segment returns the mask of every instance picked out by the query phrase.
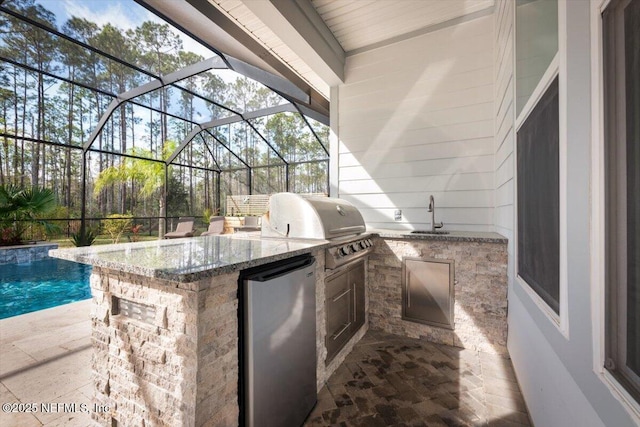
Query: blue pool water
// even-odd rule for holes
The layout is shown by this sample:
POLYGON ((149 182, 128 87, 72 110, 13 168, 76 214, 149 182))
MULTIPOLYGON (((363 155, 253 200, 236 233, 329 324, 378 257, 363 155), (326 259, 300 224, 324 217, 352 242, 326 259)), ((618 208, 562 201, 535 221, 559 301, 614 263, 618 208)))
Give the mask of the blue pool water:
POLYGON ((89 277, 91 273, 91 266, 53 258, 46 259, 24 264, 10 264, 0 265, 0 319, 5 318, 90 298, 89 277))

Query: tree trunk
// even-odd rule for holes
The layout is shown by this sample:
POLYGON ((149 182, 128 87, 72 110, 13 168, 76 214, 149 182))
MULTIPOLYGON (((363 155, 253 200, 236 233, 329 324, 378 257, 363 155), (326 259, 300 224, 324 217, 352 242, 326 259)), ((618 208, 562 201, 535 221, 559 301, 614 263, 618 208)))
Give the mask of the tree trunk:
MULTIPOLYGON (((121 151, 122 153, 126 153, 127 149, 126 136, 127 132, 126 125, 126 112, 125 107, 123 104, 120 108, 120 121, 121 151)), ((127 186, 127 182, 123 182, 121 186, 121 200, 120 211, 123 215, 126 211, 127 186)))
MULTIPOLYGON (((67 147, 65 155, 65 181, 64 179, 65 194, 64 198, 66 207, 70 207, 71 203, 71 149, 67 147)), ((70 85, 68 104, 68 144, 72 144, 73 134, 73 130, 74 108, 73 110, 75 85, 70 85)), ((74 73, 72 70, 72 77, 74 73)))
MULTIPOLYGON (((25 135, 26 129, 27 103, 27 89, 28 75, 26 69, 24 72, 23 101, 22 110, 22 118, 21 133, 16 133, 16 135, 25 135)), ((24 139, 21 139, 21 163, 20 184, 23 188, 25 185, 25 172, 24 139)))
POLYGON ((166 231, 166 220, 165 222, 166 214, 166 207, 165 203, 166 193, 162 188, 159 200, 159 223, 158 234, 159 238, 163 238, 166 231))

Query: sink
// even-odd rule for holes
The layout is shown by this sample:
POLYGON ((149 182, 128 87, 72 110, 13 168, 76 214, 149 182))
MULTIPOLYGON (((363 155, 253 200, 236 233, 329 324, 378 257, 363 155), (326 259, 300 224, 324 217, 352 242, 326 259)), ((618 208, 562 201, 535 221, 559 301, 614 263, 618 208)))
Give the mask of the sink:
POLYGON ((415 230, 410 232, 412 233, 410 234, 417 234, 436 235, 445 235, 450 233, 447 231, 435 231, 419 230, 415 230))

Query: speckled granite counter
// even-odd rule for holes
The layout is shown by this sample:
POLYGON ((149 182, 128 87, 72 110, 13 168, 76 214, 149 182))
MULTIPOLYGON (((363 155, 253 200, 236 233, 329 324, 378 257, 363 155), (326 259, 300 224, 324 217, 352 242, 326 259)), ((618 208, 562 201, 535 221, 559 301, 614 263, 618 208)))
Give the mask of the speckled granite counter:
POLYGON ((366 231, 379 235, 382 239, 425 240, 450 241, 467 242, 505 243, 509 240, 500 234, 492 232, 458 231, 447 231, 449 234, 420 234, 418 233, 412 234, 410 230, 375 229, 369 229, 366 231))
POLYGON ((323 249, 329 242, 321 240, 294 240, 262 238, 258 235, 221 235, 134 243, 51 250, 50 256, 133 274, 184 283, 193 282, 209 277, 224 274, 291 257, 318 249, 323 249))

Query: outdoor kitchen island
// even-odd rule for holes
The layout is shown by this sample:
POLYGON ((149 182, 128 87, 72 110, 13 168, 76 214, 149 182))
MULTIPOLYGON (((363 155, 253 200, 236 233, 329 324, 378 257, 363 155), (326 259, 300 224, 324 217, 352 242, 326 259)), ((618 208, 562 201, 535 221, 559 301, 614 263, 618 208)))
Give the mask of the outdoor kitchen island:
POLYGON ((325 260, 335 243, 325 240, 283 239, 246 235, 214 236, 50 251, 52 256, 94 265, 91 283, 93 297, 92 320, 94 403, 105 411, 92 413, 100 425, 143 425, 233 426, 238 424, 238 279, 241 270, 308 253, 316 258, 316 316, 317 382, 319 391, 369 328, 445 344, 499 354, 506 354, 506 238, 494 233, 452 232, 447 235, 416 235, 406 231, 377 230, 360 236, 373 240, 373 251, 366 262, 366 322, 327 365, 325 302, 325 279, 332 271, 325 269, 325 260), (403 258, 449 261, 455 277, 452 329, 404 320, 402 310, 403 258))
MULTIPOLYGON (((91 317, 92 325, 94 404, 105 411, 91 412, 100 425, 119 426, 147 425, 182 426, 232 426, 238 424, 238 277, 241 270, 304 254, 312 254, 316 259, 317 347, 323 349, 323 301, 324 285, 324 252, 327 242, 322 240, 288 240, 246 235, 223 235, 127 244, 56 250, 50 252, 51 256, 93 265, 90 282, 93 298, 91 317)), ((319 353, 317 380, 322 385, 326 377, 324 359, 319 353)))

